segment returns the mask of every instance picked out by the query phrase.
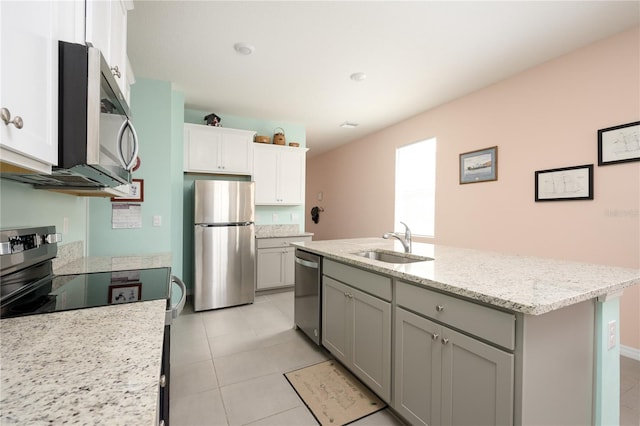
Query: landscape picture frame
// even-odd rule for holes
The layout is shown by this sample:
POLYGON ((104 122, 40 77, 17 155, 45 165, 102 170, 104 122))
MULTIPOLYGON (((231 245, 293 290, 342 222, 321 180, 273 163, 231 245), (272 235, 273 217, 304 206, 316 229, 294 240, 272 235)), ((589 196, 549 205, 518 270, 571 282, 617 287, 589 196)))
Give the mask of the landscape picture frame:
POLYGON ((594 183, 593 171, 594 165, 592 164, 584 165, 544 170, 535 171, 535 202, 556 201, 583 200, 594 200, 594 195, 593 191, 594 183))
POLYGON ((598 165, 600 166, 640 161, 640 121, 628 123, 598 130, 598 165))
POLYGON ((491 181, 496 181, 498 178, 498 146, 491 147, 459 154, 459 184, 475 183, 491 181))

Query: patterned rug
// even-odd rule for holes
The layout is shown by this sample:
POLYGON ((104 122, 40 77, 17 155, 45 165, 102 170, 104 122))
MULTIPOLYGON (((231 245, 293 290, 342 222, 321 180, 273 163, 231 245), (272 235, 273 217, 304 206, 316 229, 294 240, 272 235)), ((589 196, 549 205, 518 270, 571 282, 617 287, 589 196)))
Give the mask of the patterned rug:
POLYGON ((338 362, 331 360, 320 363, 284 374, 286 378, 310 410, 318 422, 322 425, 345 425, 369 415, 385 408, 386 404, 381 400, 357 379, 338 362))

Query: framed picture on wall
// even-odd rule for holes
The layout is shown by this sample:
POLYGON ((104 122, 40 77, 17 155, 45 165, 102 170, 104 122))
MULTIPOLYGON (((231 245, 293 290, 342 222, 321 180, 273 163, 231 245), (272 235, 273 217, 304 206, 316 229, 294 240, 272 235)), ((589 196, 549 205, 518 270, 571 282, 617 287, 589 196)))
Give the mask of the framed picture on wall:
POLYGON ((113 202, 144 202, 144 183, 143 179, 133 179, 130 185, 129 190, 129 194, 125 196, 119 197, 112 197, 111 200, 113 202))
POLYGON ((598 130, 598 166, 629 162, 640 161, 640 121, 620 125, 598 130))
POLYGON ((554 201, 577 200, 593 200, 593 164, 572 167, 535 171, 535 201, 554 201))
POLYGON ((459 184, 474 183, 497 180, 497 176, 498 146, 492 147, 465 153, 459 155, 459 184))

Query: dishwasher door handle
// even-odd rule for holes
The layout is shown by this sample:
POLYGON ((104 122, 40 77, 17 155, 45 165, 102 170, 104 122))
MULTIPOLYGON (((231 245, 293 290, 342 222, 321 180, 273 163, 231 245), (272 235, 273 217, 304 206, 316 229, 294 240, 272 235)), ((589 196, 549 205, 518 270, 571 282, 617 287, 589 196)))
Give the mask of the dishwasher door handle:
POLYGON ((313 262, 309 261, 296 257, 295 260, 296 263, 309 268, 318 269, 319 265, 317 262, 313 262))

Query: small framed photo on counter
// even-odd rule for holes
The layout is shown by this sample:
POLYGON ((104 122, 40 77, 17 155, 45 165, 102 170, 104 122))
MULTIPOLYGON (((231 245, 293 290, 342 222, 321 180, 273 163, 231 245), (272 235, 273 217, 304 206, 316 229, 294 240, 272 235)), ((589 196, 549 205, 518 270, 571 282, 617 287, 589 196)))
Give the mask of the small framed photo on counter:
POLYGON ((535 202, 546 201, 587 200, 593 200, 593 164, 587 165, 536 171, 535 172, 535 202))
POLYGON ((629 162, 640 161, 640 121, 630 123, 598 130, 598 166, 629 162))
POLYGON ((113 202, 144 202, 144 183, 143 179, 133 179, 131 184, 129 186, 129 194, 125 196, 119 197, 112 197, 111 200, 113 202))
POLYGON ((498 146, 488 148, 460 154, 459 159, 459 170, 460 174, 459 179, 460 184, 474 183, 497 180, 497 164, 498 146))
POLYGON ((139 301, 141 300, 141 289, 142 283, 129 283, 125 284, 110 285, 108 291, 108 303, 111 304, 127 303, 139 301))

